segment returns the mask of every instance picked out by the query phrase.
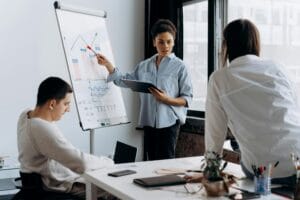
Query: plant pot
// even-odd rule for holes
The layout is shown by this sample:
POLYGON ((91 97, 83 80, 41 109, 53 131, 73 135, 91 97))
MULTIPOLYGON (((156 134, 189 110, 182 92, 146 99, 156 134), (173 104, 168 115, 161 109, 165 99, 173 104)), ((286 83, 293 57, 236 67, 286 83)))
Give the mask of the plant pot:
POLYGON ((207 195, 207 196, 216 197, 223 196, 227 194, 228 194, 229 190, 227 183, 222 179, 214 181, 208 181, 207 179, 203 179, 202 183, 206 191, 207 195))

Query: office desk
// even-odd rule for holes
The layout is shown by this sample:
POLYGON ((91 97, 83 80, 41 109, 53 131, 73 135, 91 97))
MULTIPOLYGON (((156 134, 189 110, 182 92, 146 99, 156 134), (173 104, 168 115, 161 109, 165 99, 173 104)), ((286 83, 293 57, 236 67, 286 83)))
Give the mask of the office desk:
MULTIPOLYGON (((182 158, 155 161, 139 162, 129 164, 119 164, 109 169, 105 169, 87 172, 83 175, 87 182, 86 200, 96 200, 96 189, 98 187, 106 191, 123 200, 133 200, 131 199, 144 200, 148 199, 155 200, 162 199, 166 200, 168 199, 172 200, 179 199, 229 199, 225 197, 213 198, 207 198, 203 189, 195 194, 191 194, 187 193, 183 185, 172 186, 148 189, 134 184, 132 179, 137 178, 148 177, 157 175, 154 171, 158 169, 167 168, 199 169, 202 162, 203 157, 190 157, 186 158, 182 158), (121 177, 111 177, 107 175, 107 173, 124 169, 131 169, 136 171, 138 173, 121 177)), ((240 166, 229 162, 225 171, 232 174, 237 174, 238 176, 242 176, 242 172, 240 166)), ((253 191, 253 185, 252 181, 247 180, 239 181, 240 187, 249 190, 253 191)), ((277 200, 286 198, 272 194, 262 197, 261 199, 277 200)))
POLYGON ((17 177, 19 177, 19 163, 17 159, 17 157, 8 157, 4 159, 4 166, 0 168, 0 198, 1 200, 1 195, 14 194, 18 192, 19 190, 15 188, 14 179, 17 177))

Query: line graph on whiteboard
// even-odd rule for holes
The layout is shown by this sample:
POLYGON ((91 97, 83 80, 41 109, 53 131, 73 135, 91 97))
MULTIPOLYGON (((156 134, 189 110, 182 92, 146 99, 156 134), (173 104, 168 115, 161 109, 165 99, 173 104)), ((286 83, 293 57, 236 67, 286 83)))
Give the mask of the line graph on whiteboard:
POLYGON ((114 121, 127 121, 124 105, 119 103, 119 98, 122 99, 120 92, 112 82, 108 83, 106 80, 108 73, 105 67, 98 64, 95 53, 105 52, 105 54, 109 59, 113 61, 112 51, 107 34, 96 31, 88 31, 90 32, 81 33, 72 37, 63 37, 66 46, 66 50, 68 57, 69 71, 74 89, 79 112, 85 117, 81 120, 88 124, 95 123, 104 126, 114 124, 114 121), (121 112, 121 118, 119 117, 121 112), (88 47, 92 49, 91 51, 88 47), (98 115, 98 117, 94 116, 98 115))
POLYGON ((106 24, 105 18, 80 12, 73 12, 65 10, 56 9, 57 18, 67 64, 72 86, 81 127, 85 130, 121 124, 128 123, 128 120, 120 87, 115 86, 113 82, 107 82, 108 73, 105 67, 98 64, 95 53, 101 53, 107 57, 115 67, 113 55, 106 24))
POLYGON ((96 31, 91 31, 83 34, 79 34, 73 38, 67 40, 69 49, 68 50, 71 57, 71 61, 70 72, 72 77, 74 81, 88 81, 89 85, 88 89, 90 90, 90 94, 96 102, 100 98, 96 98, 102 96, 108 92, 110 88, 110 84, 106 82, 107 73, 106 69, 98 64, 96 58, 95 53, 88 49, 88 45, 90 47, 97 53, 104 51, 107 53, 111 52, 111 49, 108 49, 109 46, 106 41, 109 39, 105 35, 100 33, 96 31))
POLYGON ((88 36, 79 35, 76 37, 74 41, 70 41, 71 43, 70 50, 70 55, 72 58, 72 62, 75 80, 98 79, 103 79, 105 74, 99 74, 99 72, 103 71, 98 64, 94 53, 87 49, 87 46, 90 46, 98 52, 100 52, 101 51, 99 35, 96 31, 96 33, 86 34, 88 36), (94 35, 93 38, 89 39, 85 39, 83 38, 88 38, 91 36, 89 35, 94 35), (91 42, 87 42, 90 41, 91 39, 91 42), (96 40, 97 38, 98 42, 96 40))

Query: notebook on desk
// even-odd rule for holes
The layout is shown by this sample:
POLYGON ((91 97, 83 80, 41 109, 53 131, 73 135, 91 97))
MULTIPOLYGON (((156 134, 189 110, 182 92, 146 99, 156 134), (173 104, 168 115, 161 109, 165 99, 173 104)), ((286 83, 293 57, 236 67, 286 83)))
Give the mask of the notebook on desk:
POLYGON ((143 187, 150 187, 167 186, 174 185, 185 184, 186 182, 186 181, 183 177, 176 175, 172 174, 174 175, 168 175, 151 177, 139 178, 134 179, 133 181, 134 183, 139 185, 143 187))

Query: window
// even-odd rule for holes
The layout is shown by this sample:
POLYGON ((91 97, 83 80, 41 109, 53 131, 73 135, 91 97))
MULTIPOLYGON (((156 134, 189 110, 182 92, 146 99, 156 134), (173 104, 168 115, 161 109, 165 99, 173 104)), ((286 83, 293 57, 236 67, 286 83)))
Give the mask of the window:
MULTIPOLYGON (((262 57, 271 59, 283 64, 295 85, 296 93, 300 95, 300 63, 300 59, 298 59, 298 53, 300 49, 300 5, 299 0, 263 0, 263 4, 261 0, 244 1, 238 0, 183 0, 183 20, 184 28, 183 32, 184 36, 183 59, 189 68, 191 74, 194 91, 194 95, 193 102, 189 109, 190 115, 201 113, 200 116, 204 115, 207 90, 208 77, 220 63, 219 56, 221 45, 220 45, 222 29, 228 23, 225 21, 230 21, 240 18, 246 18, 254 22, 259 30, 261 38, 261 51, 262 57)), ((298 100, 300 104, 300 97, 299 95, 298 100)))
POLYGON ((201 111, 205 111, 205 103, 207 91, 208 73, 208 1, 206 0, 198 1, 200 0, 195 0, 186 2, 183 7, 183 21, 184 27, 183 34, 184 36, 183 59, 187 66, 189 67, 189 71, 191 75, 193 87, 193 91, 194 95, 192 104, 189 108, 190 110, 201 111))
MULTIPOLYGON (((261 51, 262 57, 269 58, 283 64, 289 74, 291 79, 294 83, 296 88, 296 93, 300 95, 300 60, 298 55, 300 50, 300 30, 299 26, 300 16, 300 4, 299 0, 264 0, 263 4, 261 0, 244 1, 236 0, 228 0, 228 22, 238 18, 246 18, 252 21, 258 27, 261 37, 261 51), (242 14, 239 10, 243 10, 242 14)), ((300 104, 300 96, 297 97, 300 104)))

